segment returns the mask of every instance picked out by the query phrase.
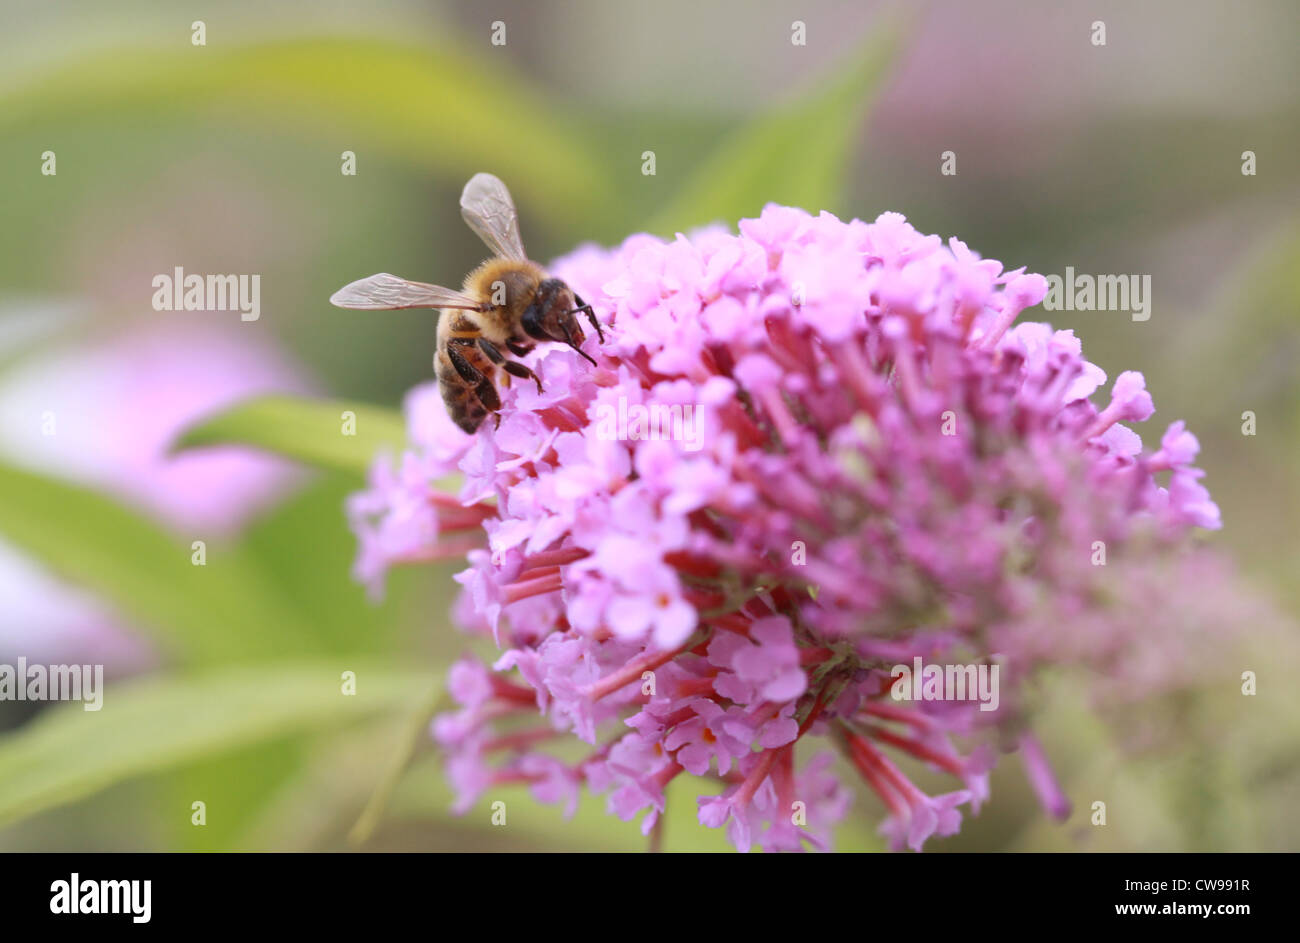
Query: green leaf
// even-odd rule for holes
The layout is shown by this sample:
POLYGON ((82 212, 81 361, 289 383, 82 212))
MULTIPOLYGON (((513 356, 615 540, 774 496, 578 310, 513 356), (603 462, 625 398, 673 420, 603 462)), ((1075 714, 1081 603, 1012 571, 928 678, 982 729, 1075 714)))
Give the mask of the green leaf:
POLYGON ((396 787, 421 746, 427 742, 430 725, 436 713, 450 705, 445 702, 441 684, 432 687, 408 718, 403 737, 396 749, 392 751, 384 766, 384 773, 370 797, 360 817, 349 834, 349 840, 356 845, 362 844, 371 836, 382 817, 396 787))
MULTIPOLYGON (((1231 389, 1254 409, 1268 411, 1300 434, 1300 377, 1295 352, 1300 344, 1300 326, 1295 315, 1300 308, 1300 226, 1288 224, 1256 241, 1235 269, 1225 278, 1198 318, 1179 317, 1171 333, 1173 342, 1171 382, 1178 382, 1186 391, 1190 407, 1212 419, 1216 406, 1238 437, 1241 406, 1236 398, 1204 397, 1205 389, 1231 389), (1243 377, 1242 364, 1252 365, 1243 377)), ((1300 444, 1299 438, 1288 445, 1300 444)))
POLYGON ((244 444, 292 458, 310 465, 364 475, 378 452, 386 450, 396 455, 404 448, 406 441, 405 424, 400 414, 378 406, 282 395, 275 395, 246 400, 219 414, 201 419, 180 434, 172 451, 222 444, 244 444), (345 423, 354 423, 355 434, 345 434, 345 423))
POLYGON ((357 539, 351 531, 343 510, 347 497, 359 489, 355 476, 336 472, 322 472, 307 486, 254 522, 242 535, 240 548, 291 607, 314 626, 316 647, 309 654, 330 655, 389 651, 414 630, 426 634, 430 584, 439 591, 452 581, 443 573, 426 573, 424 568, 403 571, 388 578, 382 600, 370 598, 362 584, 348 576, 357 554, 357 539))
POLYGON ((404 711, 428 689, 429 677, 388 667, 340 662, 268 664, 199 675, 144 680, 112 685, 104 692, 101 711, 85 711, 80 703, 60 706, 8 738, 0 740, 0 826, 88 796, 111 785, 136 776, 161 772, 226 751, 305 731, 335 728, 386 712, 404 711), (349 696, 341 692, 341 672, 356 671, 356 694, 349 696))
POLYGON ((406 739, 409 719, 394 714, 350 727, 344 733, 314 737, 297 771, 263 802, 237 835, 221 850, 261 852, 292 852, 342 850, 347 847, 345 834, 376 789, 382 773, 406 739))
POLYGON ((1157 391, 1157 406, 1171 411, 1164 421, 1184 419, 1203 447, 1196 463, 1207 472, 1206 484, 1221 508, 1226 527, 1215 539, 1232 548, 1239 563, 1254 574, 1267 574, 1290 607, 1300 606, 1300 586, 1294 577, 1300 565, 1300 547, 1294 537, 1300 527, 1300 502, 1260 496, 1294 495, 1296 466, 1300 459, 1300 356, 1300 225, 1289 222, 1257 238, 1199 311, 1156 310, 1149 324, 1164 332, 1165 343, 1154 349, 1155 362, 1148 374, 1148 388, 1157 391), (1247 410, 1254 415, 1255 435, 1244 434, 1247 410))
POLYGON ((851 148, 868 105, 892 62, 898 43, 898 27, 887 25, 877 29, 845 70, 808 96, 751 123, 732 135, 698 168, 672 201, 656 213, 647 227, 650 232, 669 234, 717 221, 733 224, 739 218, 757 216, 765 204, 772 202, 801 207, 815 214, 823 209, 840 211, 851 148))
MULTIPOLYGON (((253 744, 211 754, 140 783, 138 792, 149 797, 154 813, 147 818, 159 820, 159 848, 193 852, 236 851, 243 834, 287 784, 300 775, 315 740, 340 738, 338 734, 322 734, 309 730, 257 741, 253 744), (190 819, 191 804, 199 798, 207 805, 207 823, 196 829, 190 819)), ((369 727, 368 722, 349 726, 348 732, 369 727)), ((50 818, 62 816, 59 809, 50 818)), ((105 798, 112 803, 111 793, 105 798)))
POLYGON ((285 604, 263 571, 236 550, 216 544, 206 547, 206 565, 194 565, 190 539, 173 536, 143 516, 96 492, 0 464, 0 534, 65 578, 100 595, 132 624, 146 631, 175 657, 220 662, 271 654, 283 646, 298 650, 311 639, 314 630, 295 610, 285 604))
POLYGON ((105 113, 143 112, 154 122, 216 108, 222 121, 262 122, 305 129, 329 139, 331 151, 325 158, 336 162, 344 148, 364 156, 378 151, 411 161, 446 176, 465 178, 482 169, 499 174, 521 196, 555 219, 579 219, 611 202, 611 187, 568 116, 558 113, 500 58, 466 54, 464 44, 397 41, 359 37, 309 37, 240 45, 217 44, 198 50, 171 41, 79 56, 45 73, 0 88, 0 127, 52 120, 67 124, 105 113))

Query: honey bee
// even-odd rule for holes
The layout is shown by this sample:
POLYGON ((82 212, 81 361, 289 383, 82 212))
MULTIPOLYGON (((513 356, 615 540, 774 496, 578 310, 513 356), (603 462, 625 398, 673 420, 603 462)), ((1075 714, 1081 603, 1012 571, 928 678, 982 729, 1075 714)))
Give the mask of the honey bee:
POLYGON ((465 185, 460 202, 463 219, 495 254, 465 277, 462 290, 410 281, 383 272, 348 284, 330 298, 331 303, 342 308, 370 310, 421 308, 440 308, 433 368, 449 415, 463 431, 473 434, 489 413, 496 414, 502 405, 494 382, 498 370, 517 378, 534 380, 540 393, 542 382, 528 366, 507 358, 502 348, 517 357, 527 354, 537 342, 553 341, 567 344, 594 365, 595 361, 580 348, 586 337, 575 315, 583 312, 603 343, 603 331, 591 308, 560 279, 549 277, 542 267, 528 259, 522 244, 514 202, 502 181, 489 173, 478 173, 465 185))

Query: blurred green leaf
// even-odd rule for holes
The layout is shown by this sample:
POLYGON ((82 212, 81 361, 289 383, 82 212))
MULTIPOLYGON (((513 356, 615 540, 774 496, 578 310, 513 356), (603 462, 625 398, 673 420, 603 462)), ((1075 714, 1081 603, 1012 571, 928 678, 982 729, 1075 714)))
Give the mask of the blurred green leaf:
POLYGON ((559 219, 598 211, 611 200, 611 187, 572 123, 496 57, 466 55, 462 46, 355 37, 313 37, 284 39, 240 46, 216 45, 196 51, 187 44, 115 49, 74 59, 47 73, 0 90, 0 128, 38 119, 74 122, 81 116, 141 110, 157 121, 207 108, 219 108, 225 121, 247 121, 252 118, 309 129, 328 138, 330 151, 321 160, 337 162, 343 149, 353 150, 361 162, 376 148, 445 175, 465 178, 482 169, 497 173, 522 197, 559 219))
POLYGON ((214 661, 262 657, 283 649, 300 650, 314 635, 312 626, 280 597, 265 573, 237 551, 211 542, 206 548, 206 565, 193 565, 190 539, 174 537, 143 516, 96 492, 0 464, 0 533, 52 569, 57 574, 98 594, 134 625, 150 633, 159 644, 179 658, 214 661))
POLYGON ((384 666, 340 662, 265 664, 250 668, 232 668, 219 673, 145 680, 113 685, 104 693, 102 711, 84 711, 79 703, 60 706, 0 743, 0 825, 91 795, 108 786, 134 776, 162 771, 228 750, 305 730, 332 728, 383 712, 404 710, 428 689, 429 677, 384 666), (356 694, 348 696, 341 692, 341 672, 356 671, 356 694))
MULTIPOLYGON (((1232 426, 1233 437, 1238 436, 1242 408, 1252 408, 1260 414, 1261 435, 1265 422, 1290 434, 1285 446, 1300 458, 1300 322, 1296 315, 1300 308, 1300 227, 1292 223, 1259 239, 1206 305, 1205 311, 1191 322, 1179 320, 1169 357, 1180 367, 1172 376, 1198 418, 1221 419, 1232 426), (1204 397, 1204 389, 1233 389, 1233 397, 1204 397), (1249 375, 1241 376, 1241 364, 1251 364, 1249 375)), ((1280 446, 1280 436, 1272 438, 1280 446)))
POLYGON ((1300 503, 1295 500, 1295 468, 1300 459, 1300 262, 1300 226, 1290 222, 1258 236, 1200 311, 1191 316, 1167 318, 1167 342, 1159 348, 1160 364, 1149 387, 1161 390, 1158 404, 1178 404, 1170 418, 1184 419, 1202 443, 1198 464, 1207 471, 1207 485, 1222 510, 1225 528, 1219 537, 1252 572, 1270 576, 1278 592, 1293 608, 1300 605, 1300 585, 1294 577, 1300 566, 1300 545, 1294 537, 1300 528, 1300 503), (1243 435, 1244 413, 1254 413, 1257 434, 1243 435))
POLYGON ((719 220, 732 225, 737 219, 756 216, 766 203, 775 202, 803 208, 813 213, 840 208, 851 149, 861 126, 861 120, 895 57, 899 35, 899 28, 886 23, 878 27, 844 70, 805 98, 778 109, 740 129, 695 171, 673 200, 656 213, 646 229, 667 235, 719 220))
POLYGON ((408 570, 387 580, 383 600, 369 599, 365 587, 348 575, 357 553, 357 543, 344 514, 344 501, 359 488, 354 476, 334 472, 321 473, 308 487, 284 501, 245 531, 240 547, 283 597, 315 629, 315 651, 324 654, 390 651, 411 627, 413 612, 419 615, 419 632, 426 632, 430 592, 436 592, 438 603, 450 596, 449 579, 442 574, 408 570))
POLYGON ((283 395, 273 395, 246 400, 219 414, 201 419, 180 434, 172 451, 222 444, 244 444, 292 458, 314 466, 365 475, 377 453, 387 450, 396 455, 404 448, 406 441, 405 423, 399 413, 377 406, 283 395), (351 421, 355 420, 355 434, 344 434, 344 421, 351 421), (345 420, 346 412, 353 415, 345 420))
POLYGON ((377 784, 349 835, 349 841, 359 846, 371 836, 382 817, 396 787, 421 746, 427 744, 430 726, 437 711, 450 706, 444 699, 442 684, 431 686, 425 697, 416 705, 416 709, 407 717, 402 739, 386 758, 383 775, 377 784))
MULTIPOLYGON (((168 843, 162 847, 195 852, 233 851, 243 834, 287 783, 300 775, 313 740, 338 735, 306 730, 260 740, 250 745, 214 753, 170 770, 142 785, 151 794, 156 816, 168 843), (193 827, 188 810, 196 799, 203 800, 207 810, 207 824, 201 828, 193 827)), ((348 731, 366 728, 369 724, 349 725, 348 731)))
POLYGON ((354 725, 342 733, 315 737, 295 774, 271 793, 228 844, 226 850, 296 852, 342 849, 346 847, 344 836, 374 791, 391 756, 402 748, 409 720, 391 713, 371 722, 354 725))

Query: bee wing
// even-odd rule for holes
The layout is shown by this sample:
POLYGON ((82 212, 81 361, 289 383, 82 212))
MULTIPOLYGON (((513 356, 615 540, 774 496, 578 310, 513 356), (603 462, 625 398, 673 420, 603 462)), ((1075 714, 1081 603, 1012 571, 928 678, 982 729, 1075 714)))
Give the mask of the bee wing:
POLYGON ((374 310, 420 308, 460 308, 477 310, 481 307, 478 302, 462 292, 440 286, 406 280, 387 273, 380 273, 346 285, 331 296, 330 302, 336 306, 351 309, 374 310))
POLYGON ((478 173, 465 185, 460 202, 462 215, 468 225, 498 257, 519 261, 527 261, 520 234, 516 209, 508 190, 500 179, 488 173, 478 173))

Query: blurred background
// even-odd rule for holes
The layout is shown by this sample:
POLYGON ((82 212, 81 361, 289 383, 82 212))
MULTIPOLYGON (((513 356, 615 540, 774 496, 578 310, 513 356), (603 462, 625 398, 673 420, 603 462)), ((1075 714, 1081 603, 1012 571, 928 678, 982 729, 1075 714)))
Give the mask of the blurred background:
MULTIPOLYGON (((540 260, 644 230, 666 235, 717 219, 733 224, 771 200, 866 219, 896 209, 923 231, 957 236, 983 255, 1040 272, 1151 274, 1151 320, 1116 312, 1029 312, 1081 336, 1086 356, 1109 372, 1143 370, 1159 411, 1145 438, 1183 417, 1202 442, 1201 463, 1226 525, 1208 541, 1233 557, 1258 606, 1245 613, 1222 678, 1178 701, 1174 726, 1142 744, 1098 721, 1067 678, 1050 689, 1041 736, 1077 809, 1065 825, 1044 818, 1012 757, 995 774, 992 803, 936 850, 1296 850, 1300 845, 1300 689, 1296 683, 1300 556, 1300 161, 1300 8, 1289 0, 1032 3, 997 0, 843 4, 829 0, 474 2, 0 2, 0 661, 103 662, 110 677, 103 712, 0 701, 0 850, 570 850, 641 850, 638 827, 603 816, 603 797, 587 798, 574 821, 511 791, 509 827, 491 828, 486 804, 458 820, 422 734, 433 688, 468 641, 449 625, 452 567, 395 573, 382 601, 370 601, 349 576, 354 547, 341 506, 365 473, 357 454, 309 471, 283 459, 223 446, 167 454, 180 431, 250 395, 312 393, 358 410, 366 431, 399 429, 403 393, 429 377, 435 323, 427 312, 347 313, 326 303, 340 285, 379 270, 454 286, 483 254, 457 213, 458 192, 472 172, 492 170, 512 187, 530 254, 540 260), (152 277, 174 270, 261 275, 261 314, 153 311, 152 277), (1107 828, 1087 824, 1093 800, 1108 802, 1107 828), (1243 670, 1258 672, 1259 695, 1241 696, 1243 670), (357 696, 338 696, 343 671, 356 672, 357 696), (1242 435, 1244 411, 1256 413, 1257 435, 1242 435), (954 152, 957 174, 939 173, 944 151, 954 152), (1243 151, 1255 152, 1257 173, 1242 175, 1243 151), (355 176, 340 173, 345 150, 355 154, 355 176)), ((725 849, 723 836, 695 826, 692 784, 679 781, 664 837, 667 850, 725 849)), ((880 808, 860 795, 839 847, 877 850, 880 808)))

